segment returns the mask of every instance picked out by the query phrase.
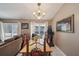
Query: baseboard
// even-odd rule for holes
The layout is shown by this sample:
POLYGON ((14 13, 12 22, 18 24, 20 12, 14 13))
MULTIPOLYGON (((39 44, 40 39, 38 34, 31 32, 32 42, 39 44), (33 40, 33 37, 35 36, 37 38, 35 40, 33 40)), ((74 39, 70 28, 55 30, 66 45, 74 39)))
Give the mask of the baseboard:
POLYGON ((63 56, 67 56, 66 55, 61 49, 56 46, 55 47, 63 56))

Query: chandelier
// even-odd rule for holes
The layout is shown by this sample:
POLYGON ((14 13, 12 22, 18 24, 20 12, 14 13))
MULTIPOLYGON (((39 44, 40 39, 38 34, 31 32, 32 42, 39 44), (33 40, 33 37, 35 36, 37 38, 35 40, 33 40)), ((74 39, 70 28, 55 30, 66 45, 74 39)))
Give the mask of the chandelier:
POLYGON ((33 17, 34 15, 37 19, 41 19, 44 15, 45 17, 45 11, 44 13, 42 9, 41 11, 40 5, 41 7, 41 3, 39 3, 37 4, 38 8, 37 10, 33 12, 33 17))

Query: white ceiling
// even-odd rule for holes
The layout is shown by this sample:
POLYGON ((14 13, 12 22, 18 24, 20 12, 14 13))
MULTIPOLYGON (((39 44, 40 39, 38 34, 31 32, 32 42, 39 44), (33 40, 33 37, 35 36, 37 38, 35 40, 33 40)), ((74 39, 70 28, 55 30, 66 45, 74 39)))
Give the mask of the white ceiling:
MULTIPOLYGON (((32 13, 37 9, 37 4, 35 3, 14 3, 6 4, 8 3, 3 3, 1 4, 0 5, 0 18, 13 19, 35 19, 35 18, 32 13)), ((42 3, 41 5, 41 9, 47 14, 41 19, 47 19, 45 20, 53 18, 60 8, 62 7, 63 3, 42 3)))

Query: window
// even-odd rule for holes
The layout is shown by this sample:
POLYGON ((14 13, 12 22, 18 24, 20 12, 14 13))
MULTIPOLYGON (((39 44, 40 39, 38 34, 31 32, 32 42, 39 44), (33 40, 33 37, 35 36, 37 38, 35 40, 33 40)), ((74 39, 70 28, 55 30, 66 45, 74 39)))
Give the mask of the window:
POLYGON ((4 31, 4 38, 7 39, 12 37, 12 25, 9 23, 4 23, 4 27, 3 25, 4 31))
POLYGON ((48 26, 47 22, 43 23, 38 23, 32 22, 31 25, 31 38, 33 33, 40 35, 38 36, 40 36, 40 40, 43 40, 44 38, 45 33, 47 30, 47 24, 48 26))
POLYGON ((14 35, 18 35, 18 23, 4 23, 4 27, 3 25, 4 31, 4 38, 5 40, 14 36, 14 35))
POLYGON ((35 32, 33 33, 39 34, 41 39, 42 39, 45 32, 45 26, 39 25, 37 26, 36 24, 35 28, 35 32))
POLYGON ((21 23, 20 22, 16 23, 4 23, 0 22, 0 41, 3 41, 16 35, 20 35, 21 33, 21 23))
POLYGON ((17 35, 18 35, 18 24, 16 23, 14 24, 12 24, 12 36, 17 35))
POLYGON ((34 33, 39 35, 40 37, 38 41, 39 42, 42 44, 44 43, 45 32, 47 31, 48 23, 47 22, 41 23, 31 22, 31 40, 32 38, 32 34, 34 34, 34 33))

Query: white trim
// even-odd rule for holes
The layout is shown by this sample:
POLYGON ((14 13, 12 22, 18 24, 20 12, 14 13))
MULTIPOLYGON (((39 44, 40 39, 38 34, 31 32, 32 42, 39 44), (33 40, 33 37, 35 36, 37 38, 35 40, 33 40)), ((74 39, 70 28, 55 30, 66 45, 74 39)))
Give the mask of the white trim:
POLYGON ((56 46, 55 47, 63 56, 67 56, 66 55, 61 49, 56 46))
POLYGON ((17 30, 18 35, 19 35, 23 34, 21 32, 21 24, 22 23, 18 22, 18 32, 17 30))
POLYGON ((0 21, 1 25, 1 31, 2 35, 1 33, 2 37, 1 35, 1 40, 4 41, 4 34, 3 23, 1 22, 0 21))

